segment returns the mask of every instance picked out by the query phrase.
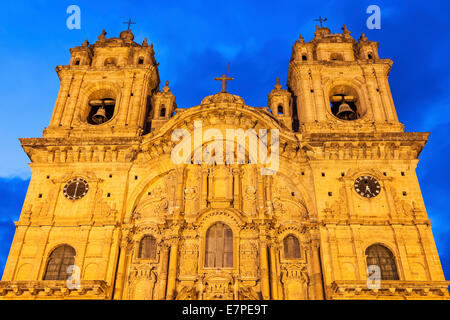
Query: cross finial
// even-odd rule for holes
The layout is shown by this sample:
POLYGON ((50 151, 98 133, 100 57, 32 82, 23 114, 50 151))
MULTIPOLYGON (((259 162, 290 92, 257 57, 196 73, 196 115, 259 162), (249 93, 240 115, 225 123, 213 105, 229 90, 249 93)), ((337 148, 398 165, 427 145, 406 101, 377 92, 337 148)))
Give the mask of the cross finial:
POLYGON ((320 25, 321 29, 322 27, 322 23, 328 20, 326 19, 328 18, 322 18, 320 15, 318 19, 314 19, 314 21, 319 21, 320 25))
POLYGON ((130 30, 130 25, 132 24, 136 24, 134 21, 133 23, 130 17, 129 20, 126 22, 122 22, 123 24, 127 24, 128 26, 127 30, 130 30))
POLYGON ((223 73, 222 77, 213 78, 215 79, 213 80, 222 81, 222 91, 220 92, 226 92, 226 88, 227 82, 228 81, 234 80, 234 78, 228 77, 224 74, 223 73))

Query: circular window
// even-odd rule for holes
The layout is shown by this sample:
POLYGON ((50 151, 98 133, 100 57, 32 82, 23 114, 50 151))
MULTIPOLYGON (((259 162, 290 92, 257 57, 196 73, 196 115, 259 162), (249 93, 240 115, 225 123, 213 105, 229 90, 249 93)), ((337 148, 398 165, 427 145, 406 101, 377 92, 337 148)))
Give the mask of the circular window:
POLYGON ((64 187, 63 192, 64 196, 71 200, 76 200, 81 198, 85 196, 89 189, 88 183, 84 179, 78 178, 77 178, 69 180, 64 187))
POLYGON ((355 180, 354 187, 356 192, 361 196, 367 198, 371 198, 377 196, 380 192, 381 188, 379 183, 374 177, 370 176, 360 176, 355 180))

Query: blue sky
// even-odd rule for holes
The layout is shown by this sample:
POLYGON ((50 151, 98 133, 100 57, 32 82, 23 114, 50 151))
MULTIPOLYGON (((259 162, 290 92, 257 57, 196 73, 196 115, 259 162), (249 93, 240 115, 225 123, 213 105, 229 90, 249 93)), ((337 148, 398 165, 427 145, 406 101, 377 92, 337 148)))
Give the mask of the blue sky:
POLYGON ((178 106, 183 108, 198 105, 203 97, 219 91, 221 85, 211 79, 226 72, 227 62, 231 62, 231 75, 237 79, 228 84, 228 91, 243 97, 248 105, 266 106, 268 93, 272 89, 277 75, 285 85, 292 45, 301 33, 307 42, 312 38, 316 23, 312 20, 320 15, 328 18, 326 25, 334 32, 340 32, 344 23, 357 39, 363 31, 370 40, 380 41, 380 57, 394 59, 390 83, 400 121, 406 125, 406 131, 431 131, 430 140, 421 155, 417 171, 428 213, 433 223, 433 232, 447 278, 450 279, 450 218, 447 212, 450 175, 448 168, 450 126, 449 101, 450 70, 449 57, 450 41, 448 16, 450 1, 330 1, 231 1, 76 1, 2 1, 0 13, 0 135, 2 139, 2 154, 0 161, 0 274, 3 269, 14 231, 14 222, 18 219, 30 176, 29 161, 19 144, 18 137, 40 137, 44 128, 48 125, 60 83, 53 67, 69 62, 69 48, 79 45, 86 39, 94 43, 103 28, 107 30, 107 36, 116 36, 126 27, 121 23, 131 17, 137 24, 132 26, 136 41, 141 42, 145 37, 154 45, 162 82, 168 79, 172 91, 176 96, 178 106), (381 8, 381 30, 366 29, 366 8, 374 3, 381 8), (75 4, 81 8, 81 30, 70 30, 66 28, 67 6, 75 4))

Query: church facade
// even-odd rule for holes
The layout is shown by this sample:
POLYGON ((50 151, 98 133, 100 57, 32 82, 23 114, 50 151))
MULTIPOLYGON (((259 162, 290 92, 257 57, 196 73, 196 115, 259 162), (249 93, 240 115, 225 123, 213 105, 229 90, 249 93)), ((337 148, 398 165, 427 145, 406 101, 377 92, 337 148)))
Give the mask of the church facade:
POLYGON ((415 171, 419 155, 427 141, 428 133, 405 131, 397 116, 388 81, 392 60, 378 57, 378 44, 362 35, 357 42, 344 25, 341 33, 331 33, 327 27, 316 27, 315 37, 307 43, 301 36, 294 44, 288 67, 287 90, 277 82, 269 94, 267 107, 251 107, 240 97, 227 92, 225 75, 221 92, 204 98, 199 106, 179 110, 167 81, 162 90, 152 45, 135 43, 131 30, 121 32, 119 37, 107 38, 104 30, 94 44, 85 43, 71 49, 70 64, 56 67, 60 88, 51 120, 42 137, 19 139, 29 158, 32 176, 0 286, 0 299, 356 299, 449 299, 449 294, 415 171), (261 153, 271 154, 269 158, 260 157, 261 153))

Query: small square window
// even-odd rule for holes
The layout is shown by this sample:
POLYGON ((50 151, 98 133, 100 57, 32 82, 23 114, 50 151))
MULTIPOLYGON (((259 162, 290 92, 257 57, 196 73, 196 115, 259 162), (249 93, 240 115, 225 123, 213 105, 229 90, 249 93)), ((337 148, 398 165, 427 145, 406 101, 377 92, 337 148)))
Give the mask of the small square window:
POLYGON ((328 192, 328 196, 332 196, 332 192, 328 192))
POLYGON ((112 178, 112 174, 109 174, 109 178, 112 178))
POLYGON ((136 174, 135 179, 136 180, 138 180, 138 176, 136 174))
POLYGON ((402 196, 407 196, 407 192, 405 191, 404 190, 402 194, 404 195, 402 196))
POLYGON ((305 174, 305 172, 301 172, 301 175, 304 176, 305 174))
POLYGON ((49 179, 50 179, 50 176, 48 174, 46 178, 49 179))
POLYGON ((38 198, 42 198, 42 194, 40 194, 39 193, 38 198))
POLYGON ((345 175, 345 173, 343 172, 341 172, 341 176, 344 177, 345 175))
POLYGON ((109 193, 107 193, 107 197, 110 197, 112 195, 109 193))
POLYGON ((387 176, 387 173, 385 172, 382 173, 384 174, 382 175, 387 176))
POLYGON ((323 172, 321 173, 322 177, 325 177, 325 173, 323 172))
POLYGON ((405 172, 402 171, 401 174, 401 176, 405 176, 405 172))

